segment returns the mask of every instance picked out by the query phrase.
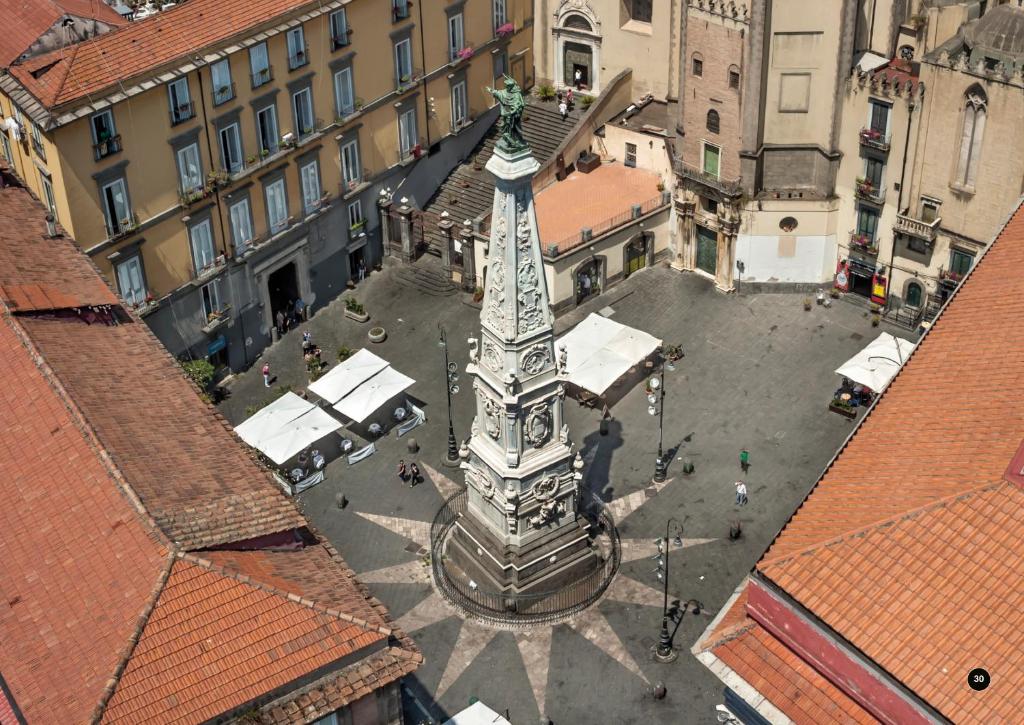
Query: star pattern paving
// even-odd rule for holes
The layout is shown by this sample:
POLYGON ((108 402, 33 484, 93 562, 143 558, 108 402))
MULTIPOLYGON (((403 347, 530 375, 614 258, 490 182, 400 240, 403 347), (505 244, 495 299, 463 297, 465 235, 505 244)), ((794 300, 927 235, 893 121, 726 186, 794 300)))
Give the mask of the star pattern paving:
MULTIPOLYGON (((596 603, 570 619, 551 624, 539 625, 516 631, 481 622, 464 614, 448 603, 433 586, 430 565, 424 559, 411 561, 358 574, 360 580, 367 584, 423 584, 431 587, 425 598, 396 620, 397 625, 415 637, 417 631, 446 620, 454 619, 460 622, 457 638, 433 696, 438 702, 500 632, 512 631, 539 711, 545 713, 554 627, 566 626, 586 639, 640 680, 649 684, 644 672, 625 646, 596 603)), ((607 600, 635 606, 662 607, 663 592, 628 576, 619 569, 600 601, 607 600)), ((358 516, 399 535, 426 550, 430 549, 430 522, 361 512, 357 512, 358 516)), ((606 506, 618 524, 673 481, 669 479, 612 500, 606 506)), ((655 556, 658 549, 654 540, 622 538, 621 543, 621 559, 622 563, 655 556)), ((446 499, 463 488, 457 482, 423 462, 422 467, 442 498, 446 499)), ((683 548, 709 543, 715 539, 683 539, 683 548)))

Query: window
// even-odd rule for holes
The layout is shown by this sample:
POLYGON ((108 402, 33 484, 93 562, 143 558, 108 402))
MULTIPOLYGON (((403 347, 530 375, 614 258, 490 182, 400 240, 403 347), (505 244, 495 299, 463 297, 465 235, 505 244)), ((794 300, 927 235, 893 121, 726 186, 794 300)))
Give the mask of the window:
POLYGON ((626 0, 629 13, 629 19, 637 22, 652 23, 652 0, 626 0))
POLYGON ((213 87, 213 101, 214 105, 219 105, 232 99, 235 94, 234 85, 231 79, 230 65, 228 59, 224 59, 211 64, 211 76, 213 87))
POLYGON ((343 118, 352 114, 356 111, 353 81, 353 76, 351 67, 345 67, 336 72, 334 76, 335 97, 337 114, 339 118, 343 118))
POLYGON ((458 53, 465 47, 464 38, 463 16, 461 12, 450 15, 448 19, 449 61, 453 61, 458 57, 458 53))
POLYGON ((938 213, 940 205, 939 201, 930 198, 922 197, 921 202, 921 220, 926 223, 931 224, 937 219, 939 215, 938 213))
POLYGON ((740 83, 740 73, 738 69, 733 67, 728 70, 728 79, 729 87, 733 89, 739 89, 740 83))
POLYGON ((190 97, 187 78, 180 78, 167 84, 169 98, 171 125, 177 125, 194 117, 194 107, 190 97))
POLYGON ((193 225, 188 230, 194 266, 195 274, 198 277, 214 265, 216 256, 213 242, 211 220, 207 218, 193 225))
POLYGON ((410 5, 409 0, 392 0, 393 23, 409 17, 409 9, 410 5))
POLYGON ((13 165, 14 161, 9 139, 6 130, 0 127, 0 153, 7 161, 13 165))
POLYGON ((857 234, 862 237, 866 238, 870 244, 874 244, 876 238, 879 219, 879 213, 876 209, 865 206, 859 206, 857 214, 857 234))
POLYGON ((717 111, 712 109, 707 112, 706 119, 706 127, 709 132, 717 134, 720 132, 720 117, 717 111))
POLYGON ((887 104, 872 101, 870 104, 870 111, 869 128, 874 131, 877 131, 883 141, 887 139, 890 108, 887 104))
POLYGON ((703 145, 703 169, 704 173, 711 175, 718 179, 719 173, 720 149, 716 146, 706 143, 703 145))
POLYGON ((885 165, 883 162, 873 158, 866 158, 864 166, 864 179, 870 186, 872 190, 877 191, 881 189, 883 178, 883 173, 885 165))
POLYGON ((272 105, 259 110, 256 115, 257 121, 257 130, 261 155, 266 156, 277 152, 278 148, 279 140, 276 116, 276 107, 272 105))
POLYGON ((695 76, 701 77, 703 74, 703 62, 702 57, 699 53, 695 53, 692 57, 692 64, 691 62, 692 74, 695 76))
POLYGON ((231 226, 232 242, 234 246, 236 256, 243 255, 253 241, 253 230, 250 203, 248 198, 244 198, 230 205, 229 213, 231 226))
POLYGON ((493 31, 497 34, 498 29, 507 23, 507 13, 506 0, 492 0, 492 13, 493 31))
POLYGON ((628 167, 636 167, 637 148, 636 144, 626 142, 625 146, 624 165, 628 167))
POLYGON ((249 54, 252 83, 252 87, 256 88, 269 82, 272 78, 271 68, 269 62, 267 47, 266 43, 265 42, 252 46, 249 50, 249 54))
POLYGON ((138 305, 145 301, 146 292, 142 270, 141 256, 135 256, 117 265, 116 274, 120 294, 123 300, 133 306, 138 305))
POLYGON ((395 43, 394 50, 395 62, 396 82, 400 85, 409 82, 412 77, 411 52, 411 41, 408 39, 404 39, 395 43))
POLYGON ((987 112, 987 99, 983 91, 977 86, 972 86, 965 99, 963 125, 959 153, 954 183, 964 187, 973 188, 976 180, 978 161, 980 157, 987 112))
POLYGON ((287 40, 289 70, 293 70, 299 68, 308 64, 308 51, 305 43, 303 28, 300 26, 288 31, 286 36, 287 40))
POLYGON ((265 194, 269 227, 272 235, 282 231, 287 225, 288 221, 287 202, 285 184, 283 179, 280 178, 266 185, 265 194))
POLYGON ((199 153, 197 144, 193 143, 178 150, 176 154, 179 174, 181 192, 192 192, 201 188, 204 182, 199 153))
POLYGON ((961 278, 969 272, 973 264, 974 259, 974 255, 954 248, 950 253, 950 260, 949 271, 961 278))
POLYGON ((451 86, 451 107, 452 129, 456 130, 466 124, 468 120, 468 106, 466 82, 463 80, 451 86))
POLYGON ((120 138, 116 131, 111 110, 106 110, 92 116, 91 124, 95 156, 97 161, 121 150, 120 138))
POLYGON ((718 204, 716 200, 705 196, 701 196, 700 201, 702 209, 707 213, 712 214, 717 214, 718 204))
POLYGON ((126 185, 123 178, 119 178, 101 187, 101 198, 107 225, 107 230, 110 237, 114 237, 123 232, 129 231, 134 225, 128 198, 126 185))
POLYGON ((343 144, 341 148, 341 153, 343 177, 343 181, 349 189, 354 189, 361 181, 362 177, 358 144, 358 139, 354 139, 343 144))
POLYGON ((498 80, 508 73, 509 67, 507 50, 502 49, 493 54, 493 77, 498 80))
POLYGON ((332 50, 336 50, 349 44, 349 31, 346 10, 343 8, 330 14, 330 22, 332 50))
POLYGON ((57 215, 55 199, 51 180, 48 176, 40 170, 40 176, 41 186, 43 193, 43 201, 55 220, 57 219, 57 215))
POLYGON ((309 88, 305 88, 294 93, 292 97, 292 101, 295 123, 296 135, 300 138, 310 135, 315 130, 311 92, 309 88))
POLYGON ((400 155, 403 159, 413 152, 413 150, 417 145, 418 134, 417 134, 415 109, 410 109, 401 113, 399 117, 400 155))
POLYGON ((310 725, 339 725, 337 717, 337 713, 331 713, 319 719, 310 725))
POLYGON ((304 210, 307 215, 319 209, 322 194, 321 189, 317 161, 313 161, 301 167, 299 172, 302 192, 304 210))
POLYGON ((46 160, 45 148, 42 143, 43 139, 41 130, 37 124, 33 122, 30 123, 31 129, 31 141, 33 150, 38 157, 45 162, 46 160))
POLYGON ((221 128, 218 135, 221 155, 222 168, 230 173, 235 173, 243 169, 243 162, 240 130, 237 121, 221 128))
POLYGON ((205 319, 208 323, 211 318, 220 314, 224 309, 219 292, 219 280, 215 280, 202 287, 202 296, 205 319))
POLYGON ((364 226, 365 221, 360 200, 356 200, 348 205, 348 218, 351 230, 358 230, 364 226))

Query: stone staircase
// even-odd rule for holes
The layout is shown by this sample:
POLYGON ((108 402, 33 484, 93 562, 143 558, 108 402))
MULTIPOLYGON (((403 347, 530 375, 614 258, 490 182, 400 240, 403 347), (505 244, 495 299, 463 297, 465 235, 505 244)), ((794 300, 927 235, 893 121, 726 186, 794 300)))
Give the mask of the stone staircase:
POLYGON ((436 297, 443 297, 455 295, 459 290, 458 286, 453 283, 444 272, 436 258, 426 255, 410 265, 402 265, 395 269, 395 276, 403 285, 413 288, 426 295, 436 297))
MULTIPOLYGON (((500 134, 500 123, 496 123, 464 162, 454 169, 425 206, 423 238, 430 252, 439 256, 444 239, 435 222, 445 210, 453 222, 460 224, 467 219, 472 220, 489 210, 493 201, 494 179, 484 167, 492 155, 500 134)), ((580 105, 563 121, 554 102, 543 102, 529 97, 523 120, 523 132, 537 161, 542 165, 552 157, 558 147, 572 130, 582 113, 580 105)))

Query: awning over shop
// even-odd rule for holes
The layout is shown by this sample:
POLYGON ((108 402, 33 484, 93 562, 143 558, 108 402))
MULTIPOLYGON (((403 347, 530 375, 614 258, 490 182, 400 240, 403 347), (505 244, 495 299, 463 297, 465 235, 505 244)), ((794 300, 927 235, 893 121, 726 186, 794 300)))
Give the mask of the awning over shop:
POLYGON ((875 340, 836 370, 835 372, 876 392, 883 390, 893 378, 908 358, 914 347, 914 343, 902 338, 898 338, 883 331, 875 340))
POLYGON ((362 383, 332 407, 340 413, 355 422, 360 423, 386 403, 400 394, 416 382, 413 379, 387 366, 362 383))
POLYGON ((632 367, 645 359, 661 346, 662 341, 642 331, 631 328, 597 314, 592 313, 568 333, 560 338, 556 345, 558 356, 564 344, 567 353, 566 366, 569 381, 598 395, 603 394, 609 387, 632 367))
POLYGON ((281 465, 307 447, 342 427, 341 423, 315 405, 290 392, 263 408, 236 428, 236 432, 246 443, 260 451, 276 464, 281 465))
POLYGON ((361 385, 388 367, 389 363, 366 349, 361 349, 309 385, 308 389, 315 394, 332 405, 337 403, 355 390, 361 385))

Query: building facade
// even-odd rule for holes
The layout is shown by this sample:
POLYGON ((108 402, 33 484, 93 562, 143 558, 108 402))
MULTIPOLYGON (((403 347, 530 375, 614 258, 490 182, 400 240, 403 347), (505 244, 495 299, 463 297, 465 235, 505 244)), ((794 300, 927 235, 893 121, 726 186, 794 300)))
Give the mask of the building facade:
POLYGON ((273 338, 275 317, 300 299, 314 311, 382 260, 378 204, 413 171, 443 179, 454 155, 445 149, 465 143, 463 131, 492 104, 483 89, 508 72, 525 82, 531 65, 532 8, 526 0, 469 0, 454 3, 356 0, 315 3, 281 0, 255 10, 239 2, 192 1, 56 52, 23 55, 0 74, 0 111, 3 115, 2 151, 18 173, 174 354, 202 357, 235 369, 246 367, 273 338), (244 28, 233 20, 244 11, 244 28))

